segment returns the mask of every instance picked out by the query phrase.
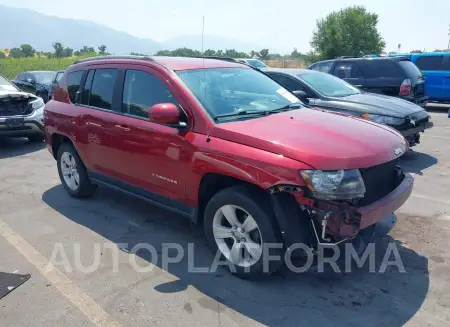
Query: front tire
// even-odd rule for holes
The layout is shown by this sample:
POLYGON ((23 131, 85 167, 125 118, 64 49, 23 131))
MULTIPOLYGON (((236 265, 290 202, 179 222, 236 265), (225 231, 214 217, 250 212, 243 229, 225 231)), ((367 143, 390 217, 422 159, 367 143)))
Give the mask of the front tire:
POLYGON ((67 143, 63 143, 58 150, 57 157, 58 172, 62 183, 69 195, 75 198, 82 198, 91 196, 94 192, 96 187, 90 181, 85 167, 73 145, 67 143))
POLYGON ((242 278, 251 279, 269 275, 279 270, 283 263, 284 248, 282 238, 266 194, 257 192, 246 186, 235 186, 220 191, 212 197, 205 208, 204 223, 205 236, 209 245, 214 252, 220 251, 221 258, 226 260, 231 272, 242 278))

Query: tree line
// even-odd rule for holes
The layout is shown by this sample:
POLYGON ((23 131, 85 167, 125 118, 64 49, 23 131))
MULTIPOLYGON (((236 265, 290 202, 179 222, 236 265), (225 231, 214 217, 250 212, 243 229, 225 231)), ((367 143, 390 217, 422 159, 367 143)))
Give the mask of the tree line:
POLYGON ((94 47, 90 46, 84 46, 80 49, 75 51, 69 47, 64 47, 61 42, 55 42, 52 44, 54 51, 52 52, 37 51, 34 47, 29 44, 23 44, 19 47, 8 49, 4 51, 0 51, 0 58, 6 58, 6 51, 10 52, 9 53, 8 57, 13 58, 43 57, 52 58, 65 58, 75 56, 105 55, 109 54, 107 51, 107 47, 104 45, 97 47, 98 52, 94 47))

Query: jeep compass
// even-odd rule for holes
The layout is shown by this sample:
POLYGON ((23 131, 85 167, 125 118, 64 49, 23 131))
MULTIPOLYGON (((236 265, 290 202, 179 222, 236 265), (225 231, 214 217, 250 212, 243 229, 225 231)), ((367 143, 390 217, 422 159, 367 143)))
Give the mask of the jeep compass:
POLYGON ((45 128, 47 147, 57 161, 57 167, 62 184, 72 198, 90 197, 98 185, 109 186, 137 196, 188 218, 194 223, 203 225, 205 236, 211 248, 227 260, 231 271, 239 276, 248 278, 271 273, 280 268, 284 252, 294 244, 302 243, 314 250, 321 244, 337 244, 354 240, 383 224, 388 232, 395 222, 394 212, 407 200, 413 188, 413 177, 397 167, 397 159, 409 148, 403 136, 389 127, 357 117, 307 108, 291 93, 257 69, 229 60, 197 58, 108 56, 79 60, 67 69, 45 110, 45 128), (264 260, 268 255, 280 258, 265 265, 264 260))

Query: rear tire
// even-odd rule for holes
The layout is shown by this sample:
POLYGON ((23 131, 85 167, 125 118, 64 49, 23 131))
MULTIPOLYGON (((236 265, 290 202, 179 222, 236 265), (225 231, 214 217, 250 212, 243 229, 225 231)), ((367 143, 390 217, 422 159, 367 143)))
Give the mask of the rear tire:
POLYGON ((89 178, 85 167, 73 145, 64 142, 59 148, 57 154, 57 160, 58 172, 62 183, 69 195, 75 198, 83 198, 92 196, 95 191, 96 186, 92 184, 89 178))
POLYGON ((283 263, 283 258, 285 251, 282 238, 274 216, 273 211, 265 194, 256 192, 247 186, 234 186, 220 191, 212 197, 205 208, 204 221, 204 229, 207 242, 216 255, 219 250, 221 259, 226 260, 231 273, 245 279, 253 279, 269 275, 279 270, 283 263), (274 255, 278 259, 271 259, 274 255))

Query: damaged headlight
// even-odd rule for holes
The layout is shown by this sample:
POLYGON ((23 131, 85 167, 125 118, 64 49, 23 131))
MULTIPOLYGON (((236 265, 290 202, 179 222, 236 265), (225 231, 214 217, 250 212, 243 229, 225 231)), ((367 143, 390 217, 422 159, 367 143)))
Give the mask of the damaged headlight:
POLYGON ((358 169, 351 170, 328 171, 316 170, 304 170, 300 171, 303 178, 307 186, 310 190, 315 198, 325 200, 347 200, 364 197, 364 194, 366 190, 362 177, 358 169))
POLYGON ((38 109, 44 106, 44 101, 40 98, 36 98, 38 99, 34 100, 31 102, 29 103, 33 106, 32 107, 33 110, 38 109))
POLYGON ((401 125, 405 123, 405 119, 401 118, 391 117, 387 116, 368 114, 366 114, 362 116, 365 117, 365 118, 373 121, 378 123, 390 125, 401 125))
POLYGON ((33 113, 36 116, 43 119, 44 109, 44 102, 41 98, 37 98, 37 99, 29 103, 32 105, 33 113))

